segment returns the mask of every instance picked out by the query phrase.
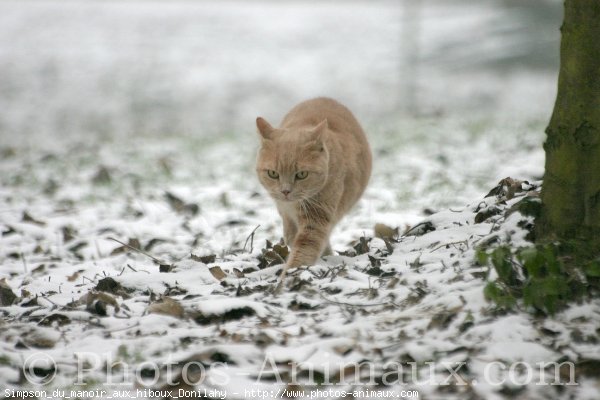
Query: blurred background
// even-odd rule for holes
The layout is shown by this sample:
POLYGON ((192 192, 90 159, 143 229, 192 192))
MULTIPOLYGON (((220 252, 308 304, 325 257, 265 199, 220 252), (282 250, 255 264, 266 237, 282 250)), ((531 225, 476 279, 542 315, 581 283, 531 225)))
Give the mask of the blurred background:
MULTIPOLYGON (((552 111, 557 83, 562 5, 560 0, 332 0, 328 1, 286 0, 163 1, 159 0, 27 0, 0 2, 0 195, 4 210, 18 214, 26 205, 55 208, 81 206, 84 201, 101 208, 120 199, 134 202, 162 196, 166 190, 192 202, 214 203, 214 213, 225 209, 220 197, 244 199, 259 193, 263 208, 273 214, 273 236, 279 227, 270 201, 254 177, 254 159, 258 143, 254 119, 260 115, 276 125, 292 106, 307 98, 324 95, 336 98, 351 109, 366 130, 374 153, 374 168, 369 188, 355 214, 339 231, 350 232, 381 221, 400 226, 413 224, 432 211, 474 203, 506 176, 532 181, 542 179, 544 166, 543 133, 552 111)), ((249 226, 239 225, 245 236, 249 226)))
POLYGON ((480 0, 234 1, 77 1, 0 1, 0 139, 3 143, 36 142, 41 138, 119 138, 131 136, 188 136, 208 138, 254 133, 254 118, 260 114, 276 124, 292 105, 309 97, 325 95, 337 98, 351 108, 366 128, 377 136, 395 134, 406 120, 454 119, 515 122, 540 126, 548 121, 555 96, 562 7, 560 0, 480 0))

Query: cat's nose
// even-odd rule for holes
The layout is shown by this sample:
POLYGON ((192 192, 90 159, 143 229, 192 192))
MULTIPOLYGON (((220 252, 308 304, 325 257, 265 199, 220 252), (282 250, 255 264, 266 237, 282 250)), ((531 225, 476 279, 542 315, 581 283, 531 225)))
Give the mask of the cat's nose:
POLYGON ((286 198, 291 192, 291 191, 286 189, 285 190, 281 190, 281 192, 286 198))

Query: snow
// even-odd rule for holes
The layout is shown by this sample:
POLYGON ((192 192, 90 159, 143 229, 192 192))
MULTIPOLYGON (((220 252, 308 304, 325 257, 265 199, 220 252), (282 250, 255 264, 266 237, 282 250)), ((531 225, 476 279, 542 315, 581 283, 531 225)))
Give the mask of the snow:
MULTIPOLYGON (((523 311, 500 314, 482 296, 489 269, 474 263, 476 247, 493 236, 515 247, 530 246, 519 223, 529 217, 499 214, 477 225, 473 220, 478 207, 496 205, 496 198, 482 198, 499 180, 508 176, 538 184, 544 172, 543 132, 554 98, 556 72, 550 68, 518 67, 507 72, 495 65, 528 52, 533 43, 519 35, 532 25, 520 8, 506 9, 495 3, 423 2, 417 86, 418 114, 408 113, 402 77, 409 67, 401 37, 405 9, 396 2, 305 3, 301 2, 43 2, 0 2, 0 82, 3 110, 0 116, 0 279, 19 297, 14 305, 0 307, 0 388, 66 389, 82 378, 89 388, 136 389, 138 384, 116 369, 106 373, 106 365, 119 361, 132 371, 154 362, 161 368, 156 390, 191 361, 206 367, 206 379, 199 387, 227 390, 227 399, 251 398, 245 391, 259 390, 272 395, 287 385, 293 365, 323 373, 366 362, 380 377, 386 366, 401 362, 409 377, 413 363, 421 379, 447 380, 447 366, 467 365, 461 376, 469 385, 391 384, 389 391, 418 389, 421 397, 508 399, 516 389, 522 398, 597 398, 598 378, 577 375, 577 386, 536 385, 538 362, 598 360, 597 328, 600 323, 600 303, 596 300, 574 305, 550 318, 539 319, 523 311), (282 230, 274 205, 255 179, 253 166, 257 142, 252 123, 257 114, 276 120, 297 100, 324 93, 340 99, 352 108, 368 133, 375 158, 372 180, 362 200, 334 231, 331 242, 336 252, 349 252, 361 236, 370 239, 368 254, 329 256, 308 267, 290 271, 281 294, 274 294, 280 266, 257 267, 266 241, 278 242, 282 230), (489 365, 508 368, 517 361, 535 368, 532 385, 495 384, 484 376, 489 365), (40 354, 51 357, 57 364, 56 377, 45 386, 23 383, 20 371, 40 354), (104 316, 81 300, 109 276, 122 287, 109 293, 119 310, 109 302, 104 316), (385 241, 373 237, 376 222, 399 228, 400 236, 389 255, 385 241), (184 315, 149 313, 150 307, 166 297, 182 307, 184 315), (401 234, 427 220, 436 229, 421 235, 401 234), (167 192, 199 210, 177 210, 165 197, 167 192), (113 238, 125 243, 136 238, 146 254, 124 249, 113 238), (258 379, 274 366, 284 381, 258 379), (198 262, 190 256, 215 256, 214 262, 198 262), (226 275, 221 280, 210 272, 216 266, 226 275), (382 263, 375 269, 369 256, 382 263)), ((348 383, 332 386, 336 391, 374 387, 348 383)), ((558 35, 539 27, 549 47, 558 35)), ((507 210, 519 197, 499 206, 507 210)), ((535 6, 552 8, 550 0, 535 6)))
POLYGON ((226 297, 213 296, 210 300, 201 301, 197 304, 198 308, 202 313, 210 315, 220 315, 232 310, 248 307, 253 309, 259 317, 264 317, 269 313, 267 308, 259 303, 242 299, 234 299, 226 297))
POLYGON ((541 362, 550 362, 557 359, 557 355, 555 352, 549 351, 543 346, 536 343, 528 342, 520 342, 512 340, 513 341, 495 341, 492 345, 488 346, 487 351, 480 356, 482 359, 493 360, 502 360, 508 362, 524 361, 532 365, 541 362))

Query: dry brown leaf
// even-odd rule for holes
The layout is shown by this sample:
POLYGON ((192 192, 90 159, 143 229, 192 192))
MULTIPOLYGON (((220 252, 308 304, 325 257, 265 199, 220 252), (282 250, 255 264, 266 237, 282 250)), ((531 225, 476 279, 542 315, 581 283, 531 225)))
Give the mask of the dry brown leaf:
POLYGON ((67 279, 70 282, 72 282, 78 279, 80 271, 75 271, 72 275, 68 276, 67 279))
POLYGON ((93 313, 100 315, 107 315, 106 306, 108 305, 112 306, 117 313, 120 309, 118 303, 114 297, 104 292, 100 292, 90 291, 79 299, 76 303, 81 304, 86 304, 86 310, 93 313))
POLYGON ((34 219, 27 211, 24 211, 22 217, 22 222, 26 222, 34 224, 40 226, 45 226, 46 224, 45 222, 34 219))
POLYGON ((161 300, 150 305, 147 309, 149 313, 153 313, 172 316, 180 319, 184 317, 185 313, 184 309, 178 301, 172 298, 164 296, 161 300))
POLYGON ((347 344, 345 344, 343 345, 334 346, 333 349, 336 353, 343 356, 351 352, 354 348, 355 347, 347 344))
POLYGON ((209 270, 213 276, 214 277, 218 280, 220 281, 226 278, 227 276, 219 266, 214 266, 210 268, 209 269, 209 270))
POLYGON ((281 259, 285 260, 289 254, 289 248, 282 242, 278 243, 273 246, 273 251, 278 254, 281 258, 281 259))
POLYGON ((37 329, 27 333, 23 335, 23 340, 24 344, 30 347, 49 349, 54 347, 57 341, 55 337, 44 330, 37 329))
POLYGON ((216 255, 214 254, 202 256, 199 256, 192 253, 191 255, 191 259, 195 261, 204 263, 205 264, 214 263, 216 259, 216 255))
POLYGON ((399 231, 397 227, 393 228, 385 224, 379 223, 377 223, 374 228, 374 233, 376 238, 377 237, 383 239, 391 239, 397 236, 398 236, 399 231))
POLYGON ((233 268, 233 271, 237 278, 241 278, 245 277, 245 276, 244 272, 236 268, 233 268))
POLYGON ((0 306, 8 306, 13 304, 17 298, 17 297, 14 293, 10 287, 6 282, 6 278, 2 278, 1 280, 0 278, 0 306))

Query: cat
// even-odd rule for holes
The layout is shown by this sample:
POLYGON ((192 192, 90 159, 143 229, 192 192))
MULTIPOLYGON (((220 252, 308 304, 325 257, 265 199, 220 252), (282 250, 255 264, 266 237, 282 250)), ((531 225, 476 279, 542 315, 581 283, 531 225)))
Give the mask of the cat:
POLYGON ((333 99, 321 97, 302 102, 289 111, 277 129, 260 116, 255 120, 261 139, 261 145, 257 156, 256 171, 260 182, 274 200, 283 222, 284 241, 291 249, 281 275, 280 285, 288 268, 313 265, 321 256, 332 254, 329 239, 332 229, 360 198, 369 182, 372 166, 372 157, 369 144, 362 128, 350 110, 333 99))

